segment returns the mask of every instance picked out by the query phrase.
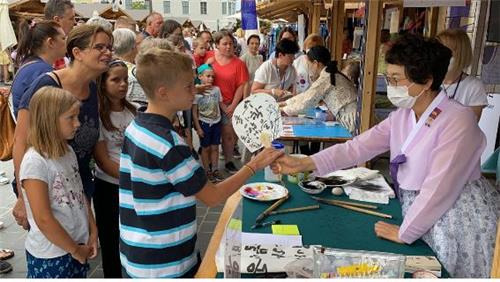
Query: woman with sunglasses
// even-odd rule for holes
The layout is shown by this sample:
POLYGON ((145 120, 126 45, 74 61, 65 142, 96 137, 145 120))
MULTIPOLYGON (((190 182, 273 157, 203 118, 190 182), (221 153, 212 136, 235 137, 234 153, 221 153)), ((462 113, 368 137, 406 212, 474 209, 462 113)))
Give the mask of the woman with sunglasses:
MULTIPOLYGON (((112 36, 110 32, 99 26, 91 25, 82 25, 74 28, 69 34, 67 41, 67 53, 71 59, 69 67, 52 72, 43 74, 33 81, 30 87, 23 95, 20 101, 14 143, 13 154, 15 173, 19 171, 21 161, 27 146, 26 142, 30 120, 29 105, 31 99, 35 92, 44 86, 52 86, 62 88, 71 92, 81 103, 79 118, 81 125, 74 137, 69 143, 75 152, 78 160, 78 167, 86 196, 90 199, 94 191, 94 185, 91 170, 89 165, 94 149, 99 137, 99 122, 97 88, 94 82, 98 76, 107 70, 112 54, 112 36)), ((27 229, 28 225, 24 204, 22 197, 18 197, 13 213, 18 224, 27 229)), ((20 185, 16 189, 20 191, 20 185)))
POLYGON ((472 110, 447 97, 441 86, 452 54, 450 50, 435 40, 426 40, 419 36, 408 34, 396 41, 386 55, 388 88, 388 99, 399 108, 379 124, 348 142, 330 147, 310 157, 300 159, 287 156, 281 158, 272 165, 274 171, 285 174, 314 170, 317 175, 323 175, 336 170, 354 166, 387 151, 391 152, 390 170, 396 193, 401 203, 404 219, 400 226, 380 221, 375 224, 374 231, 378 237, 402 244, 411 244, 422 238, 433 250, 442 264, 453 277, 489 277, 492 261, 497 223, 500 211, 500 194, 480 173, 480 158, 485 146, 485 136, 477 124, 476 118, 472 110))

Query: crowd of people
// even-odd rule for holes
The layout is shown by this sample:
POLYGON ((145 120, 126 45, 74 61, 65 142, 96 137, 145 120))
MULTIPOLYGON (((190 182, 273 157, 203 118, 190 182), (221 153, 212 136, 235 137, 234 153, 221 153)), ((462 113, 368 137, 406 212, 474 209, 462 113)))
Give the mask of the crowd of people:
POLYGON ((415 35, 404 35, 390 43, 384 54, 387 65, 388 97, 399 109, 378 125, 348 142, 334 146, 304 159, 285 156, 283 152, 267 148, 253 156, 245 149, 239 168, 236 161, 240 150, 231 120, 237 105, 250 94, 267 93, 277 100, 283 115, 294 116, 320 104, 328 108, 330 117, 354 134, 356 127, 358 77, 350 72, 340 71, 319 34, 310 34, 300 48, 293 28, 282 29, 277 46, 267 58, 258 52, 263 37, 224 30, 214 33, 205 30, 196 35, 173 20, 166 20, 158 13, 149 14, 143 31, 138 31, 135 22, 122 18, 112 24, 103 19, 92 19, 76 26, 73 4, 68 0, 49 0, 45 8, 45 20, 27 20, 21 23, 15 58, 18 68, 10 92, 16 124, 13 153, 15 177, 13 187, 18 199, 13 210, 17 223, 28 231, 26 242, 27 276, 31 278, 86 278, 89 259, 96 258, 99 240, 104 274, 107 278, 132 277, 193 277, 201 261, 196 249, 196 200, 212 206, 222 203, 259 170, 271 164, 277 174, 316 170, 320 174, 356 165, 390 149, 395 171, 393 177, 405 217, 401 227, 380 222, 373 228, 379 237, 408 245, 421 237, 431 246, 450 273, 460 277, 485 277, 491 263, 496 222, 500 209, 499 194, 479 173, 479 157, 484 147, 484 137, 476 124, 486 99, 481 83, 463 72, 470 62, 470 44, 460 31, 445 31, 432 41, 415 35), (407 136, 415 124, 422 124, 427 123, 416 137, 418 142, 407 141, 407 136), (219 170, 219 146, 222 151, 227 178, 219 170), (193 132, 200 138, 200 148, 193 147, 193 132))

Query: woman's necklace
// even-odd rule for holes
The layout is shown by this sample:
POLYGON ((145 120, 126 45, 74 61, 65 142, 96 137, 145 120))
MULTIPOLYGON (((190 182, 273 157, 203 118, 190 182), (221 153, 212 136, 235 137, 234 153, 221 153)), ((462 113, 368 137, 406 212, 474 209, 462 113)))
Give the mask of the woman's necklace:
POLYGON ((455 96, 459 87, 460 83, 462 80, 463 73, 462 71, 460 75, 457 79, 457 80, 446 87, 445 86, 444 90, 446 94, 449 98, 454 99, 455 96), (454 91, 452 96, 449 96, 447 91, 454 83, 457 83, 457 85, 454 91), (458 83, 457 81, 458 79, 458 83))

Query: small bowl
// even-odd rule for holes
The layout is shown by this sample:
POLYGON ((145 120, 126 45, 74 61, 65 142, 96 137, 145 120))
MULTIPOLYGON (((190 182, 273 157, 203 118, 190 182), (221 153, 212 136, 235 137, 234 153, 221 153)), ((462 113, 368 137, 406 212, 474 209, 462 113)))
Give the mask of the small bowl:
POLYGON ((301 189, 303 191, 306 193, 311 194, 319 194, 324 191, 325 188, 326 190, 326 185, 323 183, 319 181, 302 181, 298 183, 298 185, 301 189), (313 183, 315 184, 317 188, 313 188, 309 187, 312 186, 309 184, 308 186, 308 183, 313 183))

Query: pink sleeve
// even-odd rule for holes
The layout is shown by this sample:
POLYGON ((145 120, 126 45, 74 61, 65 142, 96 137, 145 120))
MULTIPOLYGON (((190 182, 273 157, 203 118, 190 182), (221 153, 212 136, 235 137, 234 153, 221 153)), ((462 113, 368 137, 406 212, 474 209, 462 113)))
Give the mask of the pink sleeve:
POLYGON ((440 218, 452 207, 460 195, 466 183, 475 169, 479 168, 479 159, 482 151, 485 145, 484 136, 478 126, 473 113, 470 111, 459 112, 459 115, 454 115, 454 121, 450 121, 436 142, 436 146, 430 153, 432 157, 430 162, 426 167, 428 174, 423 183, 418 196, 409 208, 399 231, 399 238, 406 243, 412 243, 424 235, 436 222, 440 218))
POLYGON ((389 150, 390 148, 390 137, 391 123, 395 113, 391 113, 388 117, 379 124, 351 140, 344 143, 335 145, 324 150, 312 156, 314 162, 316 167, 316 175, 324 175, 337 170, 352 166, 367 161, 376 156, 389 150))

